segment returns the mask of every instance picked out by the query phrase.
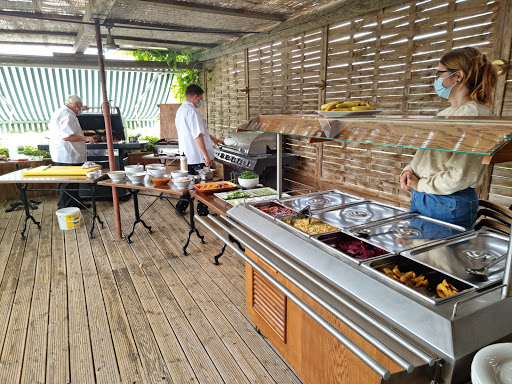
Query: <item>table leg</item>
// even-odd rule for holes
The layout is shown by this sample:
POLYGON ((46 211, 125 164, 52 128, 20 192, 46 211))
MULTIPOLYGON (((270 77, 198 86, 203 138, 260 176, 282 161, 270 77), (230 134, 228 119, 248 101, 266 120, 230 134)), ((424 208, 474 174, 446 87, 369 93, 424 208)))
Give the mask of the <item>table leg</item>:
POLYGON ((20 191, 22 201, 24 206, 25 212, 24 226, 21 232, 21 236, 23 240, 26 239, 25 234, 28 219, 30 219, 37 225, 38 229, 41 229, 40 223, 36 221, 34 217, 30 214, 28 200, 26 195, 27 185, 28 184, 19 184, 17 183, 16 185, 20 191))
POLYGON ((203 245, 205 243, 204 238, 204 236, 199 235, 199 232, 195 226, 194 217, 194 202, 193 204, 194 198, 189 194, 187 194, 187 199, 189 202, 189 224, 190 230, 185 244, 183 247, 183 254, 187 256, 187 252, 186 250, 190 242, 191 235, 195 232, 198 237, 203 245))
MULTIPOLYGON (((13 203, 12 203, 10 207, 5 209, 5 212, 11 212, 21 205, 22 207, 24 204, 20 197, 20 199, 19 200, 13 203)), ((28 199, 27 202, 28 202, 29 208, 33 210, 38 209, 38 204, 42 203, 40 202, 42 201, 37 201, 28 199)))
MULTIPOLYGON (((220 264, 218 261, 220 257, 224 254, 226 248, 226 244, 223 244, 223 245, 220 252, 215 256, 214 257, 214 263, 215 265, 219 265, 220 264)), ((242 251, 245 252, 245 248, 241 245, 239 241, 234 238, 230 235, 228 235, 228 239, 233 243, 237 244, 238 248, 242 251)))
POLYGON ((97 220, 101 226, 101 228, 104 228, 104 224, 101 220, 97 213, 97 209, 96 205, 95 194, 97 183, 92 183, 94 184, 90 184, 91 197, 92 213, 91 228, 89 234, 90 239, 91 238, 95 238, 94 237, 93 233, 95 225, 95 220, 97 220))
POLYGON ((136 224, 140 223, 148 230, 151 235, 152 231, 151 227, 146 224, 140 217, 139 207, 138 202, 138 190, 130 190, 133 196, 134 205, 135 219, 130 233, 126 238, 128 243, 132 243, 131 238, 131 237, 134 233, 136 224))

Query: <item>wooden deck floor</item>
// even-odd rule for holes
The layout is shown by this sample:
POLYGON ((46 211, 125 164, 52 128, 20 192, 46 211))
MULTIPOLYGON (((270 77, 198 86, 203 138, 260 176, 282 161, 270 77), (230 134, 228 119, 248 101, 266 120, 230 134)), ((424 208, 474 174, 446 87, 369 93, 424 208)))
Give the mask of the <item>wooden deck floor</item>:
MULTIPOLYGON (((19 233, 23 224, 23 211, 19 209, 11 213, 3 212, 8 202, 0 202, 0 383, 225 383, 302 383, 295 373, 266 340, 255 331, 245 308, 244 264, 228 252, 222 257, 220 266, 213 266, 212 259, 222 245, 202 227, 198 227, 208 243, 202 245, 194 235, 186 257, 180 251, 188 229, 166 201, 157 201, 142 217, 155 231, 150 236, 139 225, 130 244, 116 239, 114 217, 110 202, 98 202, 99 213, 106 227, 95 231, 96 237, 90 240, 85 224, 77 231, 60 231, 55 213, 57 199, 48 196, 33 215, 42 222, 42 229, 29 225, 27 240, 21 240, 19 233)), ((124 231, 129 232, 133 219, 132 201, 120 203, 124 231)), ((147 206, 149 198, 140 197, 141 211, 147 206)), ((87 212, 86 221, 88 227, 90 216, 87 212)))

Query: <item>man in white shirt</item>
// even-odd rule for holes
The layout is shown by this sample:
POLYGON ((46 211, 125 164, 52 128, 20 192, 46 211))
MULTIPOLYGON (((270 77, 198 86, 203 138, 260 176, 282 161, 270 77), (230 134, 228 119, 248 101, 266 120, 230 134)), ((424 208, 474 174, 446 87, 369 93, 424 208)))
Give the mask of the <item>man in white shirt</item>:
MULTIPOLYGON (((84 136, 77 117, 82 111, 88 109, 83 103, 80 97, 75 95, 71 95, 66 98, 65 105, 52 114, 49 125, 50 131, 50 151, 52 160, 56 166, 64 166, 81 165, 87 160, 86 149, 86 142, 94 143, 94 138, 84 136)), ((90 206, 90 203, 83 203, 80 206, 76 200, 80 200, 78 193, 79 184, 75 183, 60 183, 58 187, 60 197, 57 208, 90 206)))
POLYGON ((202 104, 203 96, 204 92, 202 88, 194 84, 190 84, 186 89, 186 99, 177 111, 175 121, 178 135, 179 147, 180 153, 184 153, 187 158, 189 174, 194 175, 198 169, 202 169, 205 166, 211 166, 214 158, 213 143, 218 144, 224 142, 209 134, 207 126, 205 121, 198 109, 202 104))

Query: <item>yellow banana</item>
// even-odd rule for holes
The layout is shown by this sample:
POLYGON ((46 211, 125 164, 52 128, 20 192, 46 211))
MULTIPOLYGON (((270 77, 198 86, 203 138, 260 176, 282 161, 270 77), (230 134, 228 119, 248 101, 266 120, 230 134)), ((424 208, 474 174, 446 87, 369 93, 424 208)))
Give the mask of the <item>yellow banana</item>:
POLYGON ((335 107, 338 102, 339 101, 335 101, 328 103, 324 104, 321 106, 321 110, 326 111, 328 111, 335 107), (331 109, 328 109, 329 108, 331 109))
POLYGON ((372 110, 376 110, 376 108, 375 107, 367 106, 355 106, 350 109, 353 111, 359 111, 372 110))

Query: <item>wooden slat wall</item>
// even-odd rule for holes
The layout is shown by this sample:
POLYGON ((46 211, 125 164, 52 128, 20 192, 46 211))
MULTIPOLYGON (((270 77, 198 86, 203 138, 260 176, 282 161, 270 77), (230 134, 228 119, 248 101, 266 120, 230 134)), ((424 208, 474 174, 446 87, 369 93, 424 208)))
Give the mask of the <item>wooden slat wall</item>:
MULTIPOLYGON (((328 25, 321 29, 310 31, 258 47, 253 47, 239 54, 212 60, 205 65, 213 69, 213 81, 208 84, 209 125, 223 132, 236 127, 236 123, 245 119, 244 110, 250 119, 262 113, 289 113, 300 114, 315 113, 321 103, 335 99, 359 99, 369 101, 387 114, 432 115, 447 107, 448 103, 436 96, 432 86, 434 72, 443 53, 451 49, 470 45, 476 47, 493 59, 501 58, 507 60, 511 57, 512 24, 504 12, 512 0, 501 0, 487 3, 479 0, 427 0, 415 2, 408 2, 328 25), (226 116, 226 107, 233 104, 223 96, 233 97, 227 90, 234 81, 232 74, 245 54, 247 55, 246 81, 249 91, 247 97, 237 97, 239 116, 226 116), (318 86, 325 80, 325 90, 318 86), (210 112, 213 106, 219 110, 210 112)), ((409 202, 410 194, 399 189, 399 174, 414 154, 414 150, 351 143, 347 144, 334 143, 312 144, 305 139, 288 137, 285 141, 286 150, 299 155, 299 162, 286 170, 285 176, 315 188, 328 185, 344 187, 405 205, 409 202)), ((490 188, 481 194, 502 205, 512 204, 512 168, 501 165, 493 168, 490 174, 490 188)), ((512 115, 512 69, 508 69, 507 78, 501 89, 503 96, 495 99, 503 106, 501 115, 512 115)))

